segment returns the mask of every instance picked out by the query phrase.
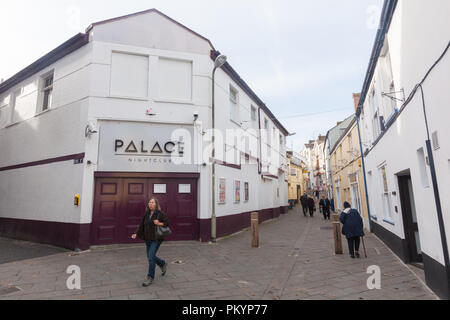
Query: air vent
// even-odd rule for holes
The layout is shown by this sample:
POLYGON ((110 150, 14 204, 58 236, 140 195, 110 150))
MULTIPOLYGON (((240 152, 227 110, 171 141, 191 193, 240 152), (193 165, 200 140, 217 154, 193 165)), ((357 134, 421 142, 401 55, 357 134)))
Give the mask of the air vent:
POLYGON ((432 139, 433 147, 434 150, 438 150, 440 147, 439 143, 438 134, 436 130, 432 135, 432 139))

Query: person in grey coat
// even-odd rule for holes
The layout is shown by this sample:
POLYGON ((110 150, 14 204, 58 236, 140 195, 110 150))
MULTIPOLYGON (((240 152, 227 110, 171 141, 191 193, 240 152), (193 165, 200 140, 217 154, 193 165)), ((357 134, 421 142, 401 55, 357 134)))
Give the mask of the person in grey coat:
POLYGON ((364 236, 363 226, 363 222, 362 218, 360 214, 357 209, 352 209, 350 204, 346 201, 344 204, 344 210, 340 216, 340 220, 343 225, 342 232, 346 237, 348 242, 349 251, 351 258, 360 257, 359 251, 360 241, 360 237, 364 236))

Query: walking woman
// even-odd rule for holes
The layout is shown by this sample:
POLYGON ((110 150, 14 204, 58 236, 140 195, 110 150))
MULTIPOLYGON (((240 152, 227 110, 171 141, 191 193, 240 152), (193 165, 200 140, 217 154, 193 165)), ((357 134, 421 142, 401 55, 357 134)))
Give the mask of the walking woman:
POLYGON ((349 252, 352 258, 356 258, 354 257, 360 258, 359 250, 360 242, 360 237, 364 237, 363 226, 363 221, 360 214, 356 209, 352 209, 350 204, 346 201, 344 204, 344 210, 340 216, 340 220, 343 225, 342 232, 346 237, 348 242, 349 252))
POLYGON ((163 277, 166 273, 167 263, 163 260, 157 257, 156 254, 163 240, 157 239, 155 235, 156 231, 156 226, 160 226, 169 227, 169 221, 166 213, 162 212, 158 200, 155 198, 151 198, 148 203, 145 214, 135 234, 132 235, 132 239, 136 239, 136 237, 145 241, 147 256, 149 263, 149 268, 147 278, 142 285, 146 287, 152 284, 155 276, 155 269, 157 264, 161 268, 163 277))

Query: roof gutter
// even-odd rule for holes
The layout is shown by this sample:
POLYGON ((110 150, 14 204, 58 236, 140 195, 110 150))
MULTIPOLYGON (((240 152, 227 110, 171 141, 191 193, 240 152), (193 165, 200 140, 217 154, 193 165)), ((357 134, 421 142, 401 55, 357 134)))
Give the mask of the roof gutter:
MULTIPOLYGON (((289 131, 280 123, 269 109, 265 104, 253 91, 247 84, 231 66, 227 61, 221 69, 234 80, 241 88, 247 94, 256 102, 258 106, 266 112, 269 116, 271 120, 273 120, 278 129, 286 136, 290 135, 289 131)), ((220 54, 220 52, 215 50, 211 50, 210 58, 214 61, 220 54)))
POLYGON ((381 50, 384 44, 386 33, 388 32, 392 19, 398 0, 385 0, 382 11, 381 17, 380 26, 377 32, 376 39, 373 47, 371 56, 363 87, 361 91, 361 95, 358 106, 356 112, 356 116, 359 118, 372 80, 381 50))
POLYGON ((7 80, 0 84, 0 95, 26 79, 35 74, 54 63, 65 56, 75 51, 81 47, 89 43, 89 34, 79 33, 62 44, 39 59, 7 80))

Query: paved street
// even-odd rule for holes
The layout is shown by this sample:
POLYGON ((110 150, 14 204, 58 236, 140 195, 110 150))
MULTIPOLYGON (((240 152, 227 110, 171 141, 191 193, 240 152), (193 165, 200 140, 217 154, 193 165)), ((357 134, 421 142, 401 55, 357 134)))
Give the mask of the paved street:
POLYGON ((63 252, 67 252, 67 250, 62 248, 25 241, 11 239, 5 238, 0 238, 0 264, 22 260, 30 259, 34 258, 41 257, 63 252))
POLYGON ((0 264, 0 299, 159 299, 182 299, 203 300, 207 299, 244 300, 314 300, 351 299, 357 300, 390 299, 437 299, 414 273, 406 266, 379 240, 373 235, 368 235, 365 239, 368 257, 354 260, 349 257, 344 242, 345 255, 334 256, 331 223, 318 215, 313 218, 305 218, 300 212, 300 205, 276 220, 260 225, 260 249, 251 248, 250 232, 246 231, 221 240, 215 245, 194 242, 166 243, 162 245, 158 255, 169 263, 168 271, 165 277, 160 276, 161 272, 158 267, 154 284, 146 289, 141 286, 147 271, 147 262, 143 245, 127 245, 99 248, 80 253, 65 252, 43 257, 0 264), (77 264, 81 269, 81 290, 68 290, 66 286, 66 267, 77 264), (366 273, 367 266, 378 265, 381 269, 381 290, 369 290, 365 284, 370 275, 366 273))

